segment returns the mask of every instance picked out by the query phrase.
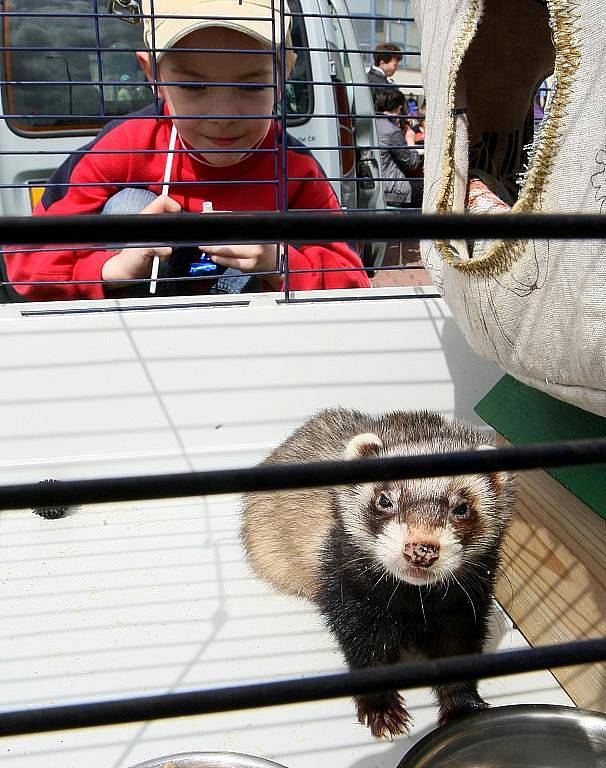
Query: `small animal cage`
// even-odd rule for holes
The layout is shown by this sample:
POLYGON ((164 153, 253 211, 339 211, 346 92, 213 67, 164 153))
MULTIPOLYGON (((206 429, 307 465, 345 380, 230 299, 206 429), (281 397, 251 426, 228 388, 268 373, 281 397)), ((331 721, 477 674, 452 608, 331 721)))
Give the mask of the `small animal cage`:
MULTIPOLYGON (((473 457, 457 454, 356 465, 286 467, 286 472, 253 466, 310 414, 331 404, 376 412, 406 408, 430 409, 484 426, 473 407, 503 373, 472 351, 435 288, 416 258, 419 240, 526 239, 540 227, 541 237, 605 237, 603 223, 594 218, 418 216, 412 207, 389 210, 377 125, 378 117, 366 73, 383 40, 400 42, 404 69, 393 74, 404 93, 412 94, 419 123, 424 96, 416 65, 420 52, 408 1, 348 9, 341 0, 293 0, 269 5, 274 33, 297 58, 288 78, 286 55, 275 60, 267 83, 275 103, 259 114, 260 95, 240 117, 268 120, 272 141, 245 148, 250 162, 269 157, 272 173, 258 180, 266 205, 236 180, 205 179, 203 186, 178 175, 192 148, 172 139, 161 98, 164 71, 152 55, 148 80, 135 64, 144 26, 136 21, 154 16, 155 2, 79 0, 3 0, 3 108, 0 143, 4 302, 0 308, 2 399, 0 406, 0 530, 4 576, 0 748, 14 768, 81 766, 124 768, 188 751, 237 752, 294 768, 317 764, 397 766, 406 751, 436 725, 428 686, 442 680, 478 678, 492 704, 574 704, 548 670, 566 664, 596 666, 606 655, 604 638, 532 649, 508 616, 496 606, 486 655, 343 673, 341 659, 315 611, 297 599, 276 594, 253 578, 240 551, 238 494, 245 490, 374 481, 389 472, 398 477, 603 462, 605 440, 503 449, 473 457), (101 293, 99 275, 73 273, 71 253, 85 251, 97 265, 122 248, 212 246, 231 244, 279 243, 276 263, 254 277, 282 280, 261 291, 241 284, 242 270, 228 275, 217 294, 198 288, 216 282, 196 253, 197 274, 157 273, 120 280, 119 292, 101 293), (355 721, 347 696, 395 684, 408 688, 417 723, 409 740, 375 744, 355 721), (165 187, 185 204, 184 190, 201 205, 184 213, 99 215, 103 199, 127 187, 161 194, 165 187), (121 165, 125 150, 140 161, 155 156, 154 179, 81 176, 84 156, 121 165), (332 183, 338 204, 326 211, 292 203, 288 187, 332 183), (29 216, 36 204, 49 211, 77 189, 91 204, 74 216, 29 216), (9 263, 14 251, 55 265, 16 279, 9 263), (93 139, 112 123, 131 125, 127 150, 93 139), (358 259, 342 266, 331 260, 297 264, 301 245, 312 240, 315 258, 327 251, 358 259), (161 150, 136 145, 146 129, 164 134, 161 150), (310 182, 296 171, 301 157, 325 170, 310 182), (54 521, 28 514, 30 508, 66 510, 54 521), (325 276, 354 275, 346 287, 325 276), (51 175, 69 156, 64 175, 51 175), (301 279, 316 274, 313 290, 301 279)), ((192 73, 187 88, 257 88, 257 80, 214 80, 192 73)), ((209 157, 242 152, 219 144, 207 148, 209 157)))

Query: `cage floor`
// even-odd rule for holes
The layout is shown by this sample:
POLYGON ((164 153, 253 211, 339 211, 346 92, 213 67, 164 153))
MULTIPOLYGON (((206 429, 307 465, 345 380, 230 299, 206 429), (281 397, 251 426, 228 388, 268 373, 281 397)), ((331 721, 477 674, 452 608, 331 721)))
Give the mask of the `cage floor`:
MULTIPOLYGON (((303 601, 282 596, 252 576, 245 561, 238 536, 239 519, 237 499, 224 496, 211 499, 181 499, 151 503, 82 507, 61 520, 46 521, 25 510, 0 514, 2 605, 0 705, 3 710, 192 689, 343 669, 341 658, 313 608, 303 601)), ((356 721, 351 701, 344 699, 222 714, 0 739, 0 754, 6 768, 125 768, 149 758, 191 750, 229 750, 271 758, 290 768, 329 765, 333 768, 392 768, 412 744, 435 726, 435 711, 429 690, 412 691, 406 696, 416 724, 410 737, 379 744, 356 721)), ((494 705, 529 702, 572 703, 548 671, 488 681, 481 686, 482 694, 494 705)), ((526 644, 501 610, 494 611, 492 648, 513 648, 526 644)))

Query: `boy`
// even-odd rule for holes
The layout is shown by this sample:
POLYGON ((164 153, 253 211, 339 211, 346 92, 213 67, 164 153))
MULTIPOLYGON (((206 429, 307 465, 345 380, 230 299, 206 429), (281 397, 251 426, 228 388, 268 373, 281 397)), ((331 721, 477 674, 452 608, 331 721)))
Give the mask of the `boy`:
MULTIPOLYGON (((204 203, 212 203, 213 210, 279 210, 284 181, 278 171, 282 158, 282 130, 272 114, 283 52, 287 77, 295 58, 280 45, 279 4, 268 0, 149 0, 143 1, 145 49, 136 55, 150 83, 158 82, 160 115, 152 105, 129 118, 111 122, 83 152, 68 159, 54 174, 34 215, 105 212, 155 214, 185 211, 201 212, 204 203), (278 49, 278 61, 272 51, 272 39, 278 49)), ((150 279, 154 259, 168 260, 173 250, 168 246, 146 246, 115 251, 62 249, 29 253, 4 252, 10 280, 41 283, 14 287, 31 300, 98 298, 123 294, 131 279, 150 279)), ((369 286, 360 258, 344 243, 288 246, 291 290, 369 286)), ((303 146, 286 134, 287 190, 289 208, 339 209, 338 200, 319 166, 303 146)), ((202 246, 214 264, 232 274, 278 271, 278 258, 275 244, 202 246)), ((283 277, 278 274, 265 276, 263 288, 282 289, 283 277)), ((209 292, 210 280, 196 280, 196 293, 209 292)))
POLYGON ((423 159, 414 148, 415 142, 414 132, 406 122, 405 132, 402 126, 402 115, 405 104, 405 96, 396 88, 385 88, 376 90, 375 106, 378 114, 376 124, 378 137, 381 148, 381 162, 386 203, 391 206, 420 208, 422 204, 423 183, 421 179, 414 179, 411 185, 410 177, 419 177, 423 170, 423 159))
POLYGON ((376 98, 377 90, 387 87, 391 87, 398 88, 393 77, 398 68, 399 64, 403 57, 402 49, 396 43, 383 43, 376 46, 374 57, 374 65, 370 67, 367 73, 368 81, 372 88, 373 101, 375 102, 375 110, 378 111, 376 105, 376 98))

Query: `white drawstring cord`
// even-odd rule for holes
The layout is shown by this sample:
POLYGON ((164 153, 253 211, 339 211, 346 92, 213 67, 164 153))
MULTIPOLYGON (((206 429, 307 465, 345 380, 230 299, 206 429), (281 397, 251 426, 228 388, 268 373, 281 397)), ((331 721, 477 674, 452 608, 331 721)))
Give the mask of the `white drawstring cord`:
MULTIPOLYGON (((176 143, 177 131, 173 122, 172 127, 166 161, 161 195, 168 195, 174 155, 174 151, 176 143)), ((156 254, 153 259, 149 291, 151 294, 155 294, 156 290, 160 259, 156 254)))

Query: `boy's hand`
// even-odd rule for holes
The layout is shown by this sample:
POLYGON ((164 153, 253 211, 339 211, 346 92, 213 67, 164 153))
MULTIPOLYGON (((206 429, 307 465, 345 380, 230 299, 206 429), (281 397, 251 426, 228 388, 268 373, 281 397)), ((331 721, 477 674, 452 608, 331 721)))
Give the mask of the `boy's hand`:
MULTIPOLYGON (((246 272, 260 271, 265 273, 279 269, 279 260, 278 247, 274 244, 238 244, 236 245, 220 245, 200 246, 200 250, 204 251, 209 254, 214 262, 222 266, 236 268, 246 272)), ((267 275, 262 278, 278 290, 282 287, 282 278, 278 275, 267 275)))
POLYGON ((406 144, 408 146, 414 146, 416 142, 415 139, 415 133, 413 129, 408 124, 404 133, 406 144))
MULTIPOLYGON (((102 280, 107 281, 118 281, 150 277, 153 260, 156 255, 162 260, 168 259, 172 252, 172 248, 168 246, 144 246, 136 248, 125 248, 105 262, 102 268, 102 280)), ((166 195, 161 195, 140 212, 144 214, 177 213, 182 209, 179 203, 166 195)), ((119 283, 115 282, 108 286, 109 289, 123 287, 119 283)))

